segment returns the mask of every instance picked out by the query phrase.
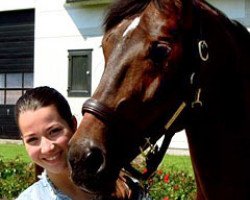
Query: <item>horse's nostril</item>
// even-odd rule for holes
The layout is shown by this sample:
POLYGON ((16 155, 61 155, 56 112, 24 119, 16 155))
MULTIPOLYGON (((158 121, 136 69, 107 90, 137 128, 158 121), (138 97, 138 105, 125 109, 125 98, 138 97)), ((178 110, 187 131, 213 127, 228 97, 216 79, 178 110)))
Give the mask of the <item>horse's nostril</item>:
POLYGON ((72 170, 77 174, 81 176, 83 175, 83 176, 87 175, 87 176, 91 175, 95 175, 103 169, 105 165, 105 161, 104 156, 101 150, 101 149, 94 147, 88 147, 83 150, 81 154, 73 149, 72 148, 69 152, 68 157, 69 166, 70 165, 72 170))
POLYGON ((94 149, 90 149, 90 150, 86 155, 85 159, 82 160, 81 163, 83 167, 86 171, 86 173, 93 174, 97 174, 103 168, 104 162, 104 158, 102 153, 100 149, 96 148, 92 148, 94 149))

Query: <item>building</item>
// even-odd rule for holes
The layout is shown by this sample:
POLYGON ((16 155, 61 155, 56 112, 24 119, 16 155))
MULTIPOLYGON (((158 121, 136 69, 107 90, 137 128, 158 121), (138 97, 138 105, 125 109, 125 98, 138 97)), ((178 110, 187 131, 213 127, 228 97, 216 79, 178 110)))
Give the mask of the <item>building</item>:
MULTIPOLYGON (((14 120, 14 105, 17 99, 26 89, 37 86, 46 85, 54 87, 62 93, 68 100, 71 106, 73 112, 79 121, 81 118, 81 108, 82 104, 93 92, 97 86, 103 71, 103 58, 101 46, 102 34, 102 22, 105 11, 111 0, 52 0, 1 0, 0 3, 0 138, 18 138, 18 134, 16 128, 14 120)), ((242 22, 245 26, 250 27, 250 0, 207 0, 212 4, 223 10, 229 16, 242 22)), ((188 148, 184 132, 176 134, 171 145, 172 148, 184 149, 188 148)))

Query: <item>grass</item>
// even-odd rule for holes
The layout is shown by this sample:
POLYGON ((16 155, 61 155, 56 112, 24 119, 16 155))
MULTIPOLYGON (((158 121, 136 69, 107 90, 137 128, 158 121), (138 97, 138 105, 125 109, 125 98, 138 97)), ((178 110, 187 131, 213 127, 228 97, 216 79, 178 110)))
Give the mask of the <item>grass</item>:
POLYGON ((165 155, 165 156, 161 164, 162 168, 167 169, 170 167, 178 170, 187 172, 192 175, 193 175, 193 169, 191 161, 190 156, 185 156, 169 155, 165 155))
POLYGON ((0 144, 0 155, 2 159, 7 161, 8 160, 12 160, 16 158, 17 156, 19 157, 26 162, 30 162, 31 161, 25 149, 24 145, 10 144, 0 144))

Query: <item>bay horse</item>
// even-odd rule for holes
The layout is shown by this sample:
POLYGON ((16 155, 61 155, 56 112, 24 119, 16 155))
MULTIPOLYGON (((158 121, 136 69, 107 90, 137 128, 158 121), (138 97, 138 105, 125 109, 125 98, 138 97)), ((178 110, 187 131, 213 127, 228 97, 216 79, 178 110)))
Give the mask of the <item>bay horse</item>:
POLYGON ((69 162, 72 172, 71 176, 74 183, 84 190, 95 193, 104 193, 112 190, 120 170, 131 162, 140 151, 140 147, 144 145, 146 137, 155 142, 163 134, 170 139, 175 132, 185 129, 187 136, 197 187, 197 199, 221 200, 228 199, 250 199, 250 68, 248 59, 250 59, 250 37, 248 31, 239 23, 230 19, 217 9, 204 1, 192 0, 118 0, 111 5, 104 22, 104 35, 102 43, 105 62, 105 68, 99 84, 92 97, 83 104, 83 117, 78 129, 70 142, 69 151, 69 162))

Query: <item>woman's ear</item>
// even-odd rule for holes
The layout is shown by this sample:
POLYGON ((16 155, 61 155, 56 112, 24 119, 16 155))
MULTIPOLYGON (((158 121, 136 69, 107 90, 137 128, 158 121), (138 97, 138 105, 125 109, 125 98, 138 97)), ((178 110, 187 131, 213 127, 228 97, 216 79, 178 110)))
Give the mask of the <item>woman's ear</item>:
POLYGON ((73 114, 72 118, 73 130, 74 133, 76 131, 77 127, 77 120, 75 116, 73 114))

